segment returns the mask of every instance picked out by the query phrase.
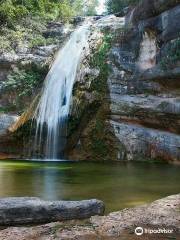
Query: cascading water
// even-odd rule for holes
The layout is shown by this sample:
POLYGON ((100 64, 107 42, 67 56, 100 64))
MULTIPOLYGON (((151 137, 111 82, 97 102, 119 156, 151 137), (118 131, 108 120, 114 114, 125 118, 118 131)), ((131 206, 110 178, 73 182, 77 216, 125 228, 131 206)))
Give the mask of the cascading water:
POLYGON ((45 146, 45 159, 55 159, 59 158, 63 151, 65 145, 66 133, 66 125, 70 109, 71 99, 73 87, 75 80, 79 63, 80 63, 83 50, 88 44, 89 29, 90 23, 86 23, 73 32, 69 40, 66 44, 58 53, 56 59, 51 68, 46 78, 45 83, 39 103, 35 112, 35 116, 34 116, 37 125, 36 130, 36 138, 35 143, 36 145, 41 144, 43 137, 45 146))

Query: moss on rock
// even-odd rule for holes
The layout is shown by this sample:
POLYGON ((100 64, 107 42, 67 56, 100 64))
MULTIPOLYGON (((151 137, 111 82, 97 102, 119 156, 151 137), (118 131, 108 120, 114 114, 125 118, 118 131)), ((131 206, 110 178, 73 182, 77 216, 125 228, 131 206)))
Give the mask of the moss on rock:
POLYGON ((69 134, 67 148, 67 156, 72 159, 89 160, 111 160, 116 158, 118 149, 114 135, 111 130, 111 127, 108 120, 108 116, 110 113, 110 104, 108 98, 108 88, 107 81, 110 70, 108 64, 108 55, 113 37, 112 35, 106 32, 103 37, 102 41, 95 50, 92 54, 89 60, 89 64, 91 69, 95 68, 99 70, 99 75, 94 77, 90 76, 86 76, 86 78, 91 78, 89 89, 84 86, 76 84, 73 92, 74 94, 74 99, 76 99, 76 104, 74 104, 73 109, 79 108, 75 115, 70 118, 68 130, 69 134), (88 100, 86 96, 88 94, 88 95, 92 99, 88 100))

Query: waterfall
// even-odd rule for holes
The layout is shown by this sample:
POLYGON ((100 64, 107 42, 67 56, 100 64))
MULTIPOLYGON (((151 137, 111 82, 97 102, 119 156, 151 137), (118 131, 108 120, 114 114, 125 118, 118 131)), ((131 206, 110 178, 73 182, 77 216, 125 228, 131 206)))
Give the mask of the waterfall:
POLYGON ((60 49, 54 62, 45 80, 44 86, 40 100, 36 110, 34 118, 36 122, 36 134, 35 145, 41 145, 43 139, 45 146, 45 159, 55 159, 59 158, 62 153, 65 146, 66 132, 66 128, 70 107, 73 87, 76 77, 78 67, 81 60, 82 53, 84 49, 88 44, 88 40, 90 24, 89 23, 85 23, 75 30, 71 35, 69 40, 62 49, 60 49))

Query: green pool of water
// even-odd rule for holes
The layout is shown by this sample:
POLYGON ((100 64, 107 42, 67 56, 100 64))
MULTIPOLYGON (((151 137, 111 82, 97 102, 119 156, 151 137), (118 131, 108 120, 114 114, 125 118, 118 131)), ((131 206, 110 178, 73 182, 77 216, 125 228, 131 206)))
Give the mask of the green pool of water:
POLYGON ((78 200, 96 198, 103 200, 106 206, 106 212, 119 210, 127 207, 131 207, 150 202, 157 199, 173 194, 176 194, 180 192, 180 167, 166 164, 128 163, 103 163, 81 162, 68 162, 60 163, 17 161, 0 161, 0 197, 25 196, 35 196, 47 200, 78 200))

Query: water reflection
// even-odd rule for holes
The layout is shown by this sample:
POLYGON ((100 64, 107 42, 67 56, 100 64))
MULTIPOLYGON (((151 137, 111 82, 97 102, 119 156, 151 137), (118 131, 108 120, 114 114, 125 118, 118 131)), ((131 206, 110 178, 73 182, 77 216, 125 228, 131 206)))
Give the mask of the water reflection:
POLYGON ((42 169, 40 169, 37 171, 33 171, 32 175, 34 176, 33 179, 33 187, 32 191, 36 193, 36 196, 38 196, 44 199, 54 200, 55 199, 62 198, 63 194, 63 185, 58 179, 60 180, 62 176, 61 176, 63 173, 63 171, 58 171, 58 169, 51 169, 46 167, 42 169), (60 192, 62 196, 58 196, 60 192))
POLYGON ((49 200, 58 200, 62 199, 67 200, 77 200, 93 198, 97 198, 102 199, 105 203, 108 211, 118 210, 127 207, 131 207, 153 201, 154 200, 172 194, 180 193, 180 188, 179 184, 180 180, 180 167, 159 164, 127 163, 128 164, 120 163, 119 164, 111 163, 54 163, 16 162, 10 162, 0 162, 0 197, 17 196, 34 196, 49 200))

